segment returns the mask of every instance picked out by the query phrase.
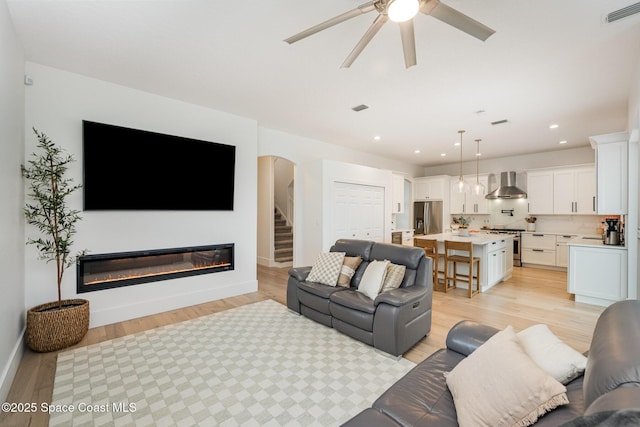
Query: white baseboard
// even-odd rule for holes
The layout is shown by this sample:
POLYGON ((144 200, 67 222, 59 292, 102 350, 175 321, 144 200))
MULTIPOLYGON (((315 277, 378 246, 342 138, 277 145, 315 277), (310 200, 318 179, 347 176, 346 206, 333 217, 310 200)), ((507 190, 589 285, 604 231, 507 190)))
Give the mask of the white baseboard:
POLYGON ((14 378, 24 354, 24 336, 25 330, 23 329, 19 336, 19 338, 15 345, 7 362, 2 371, 0 378, 0 400, 3 402, 7 401, 7 397, 13 382, 14 378))
POLYGON ((91 310, 91 328, 96 327, 132 319, 160 313, 217 300, 254 292, 258 291, 258 284, 256 279, 242 283, 234 283, 226 286, 194 292, 148 300, 131 304, 124 304, 102 310, 91 310))

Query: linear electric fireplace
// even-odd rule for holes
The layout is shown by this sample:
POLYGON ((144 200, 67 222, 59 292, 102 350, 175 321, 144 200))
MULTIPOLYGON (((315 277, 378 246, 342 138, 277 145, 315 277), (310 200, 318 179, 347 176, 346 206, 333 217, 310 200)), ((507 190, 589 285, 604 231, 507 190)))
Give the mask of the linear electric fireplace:
POLYGON ((80 256, 77 261, 77 292, 81 293, 183 277, 226 271, 234 269, 234 243, 191 247, 116 253, 80 256))

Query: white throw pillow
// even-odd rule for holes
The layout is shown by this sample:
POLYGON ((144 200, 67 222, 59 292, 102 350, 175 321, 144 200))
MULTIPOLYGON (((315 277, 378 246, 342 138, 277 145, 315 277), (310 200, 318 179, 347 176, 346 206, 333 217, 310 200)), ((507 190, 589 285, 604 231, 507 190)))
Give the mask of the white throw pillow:
POLYGON ((547 325, 539 324, 530 327, 518 333, 517 336, 522 346, 526 352, 540 367, 557 380, 565 385, 581 375, 586 368, 587 358, 583 355, 563 342, 549 329, 547 325))
POLYGON ((527 426, 536 422, 539 417, 558 406, 569 403, 564 386, 540 368, 525 352, 519 343, 513 328, 509 326, 504 330, 497 333, 462 361, 450 372, 446 376, 446 382, 453 396, 459 425, 463 427, 476 427, 527 426))
POLYGON ((360 281, 357 291, 362 293, 372 299, 375 299, 380 292, 385 278, 389 261, 382 261, 374 260, 367 266, 360 281))
POLYGON ((345 252, 327 252, 319 254, 306 280, 306 281, 319 283, 336 287, 345 256, 345 252))

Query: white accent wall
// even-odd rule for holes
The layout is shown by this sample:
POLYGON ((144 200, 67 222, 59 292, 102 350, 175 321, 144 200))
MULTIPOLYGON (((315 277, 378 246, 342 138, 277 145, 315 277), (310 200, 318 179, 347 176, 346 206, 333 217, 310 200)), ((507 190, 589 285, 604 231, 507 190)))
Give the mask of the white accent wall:
MULTIPOLYGON (((81 297, 91 301, 91 327, 102 325, 250 292, 257 291, 256 266, 256 214, 257 210, 256 169, 258 127, 256 121, 48 67, 26 62, 26 72, 33 78, 34 84, 26 88, 25 151, 31 154, 37 142, 30 129, 35 126, 81 161, 82 155, 82 119, 168 134, 222 143, 236 146, 236 169, 234 211, 83 211, 72 252, 87 248, 93 254, 226 243, 235 243, 235 270, 86 293, 77 294, 75 268, 68 271, 64 278, 63 298, 81 297)), ((25 250, 26 307, 54 300, 56 296, 54 265, 37 260, 36 249, 30 246, 25 250)), ((82 183, 82 162, 78 160, 69 172, 76 182, 82 183)), ((203 191, 203 197, 215 197, 215 171, 212 171, 211 189, 203 191)), ((73 208, 82 210, 82 196, 80 191, 71 202, 73 208)), ((149 153, 149 161, 153 161, 153 153, 149 153)), ((34 230, 27 227, 27 235, 34 230)))
POLYGON ((25 293, 23 267, 24 261, 24 224, 22 210, 24 194, 20 170, 20 165, 24 160, 23 154, 24 92, 23 80, 24 68, 23 50, 14 32, 6 1, 0 1, 0 157, 0 234, 2 242, 2 249, 0 259, 1 282, 0 316, 0 400, 5 401, 7 395, 22 355, 22 336, 24 328, 25 293))

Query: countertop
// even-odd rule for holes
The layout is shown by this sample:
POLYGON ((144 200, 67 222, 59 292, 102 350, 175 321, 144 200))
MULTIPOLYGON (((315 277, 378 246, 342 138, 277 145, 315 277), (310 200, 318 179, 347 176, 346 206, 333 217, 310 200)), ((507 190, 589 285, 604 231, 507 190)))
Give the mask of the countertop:
POLYGON ((492 234, 480 232, 470 233, 468 237, 464 236, 460 236, 456 233, 446 232, 447 233, 423 235, 416 235, 415 238, 422 239, 434 239, 439 241, 437 242, 443 242, 447 240, 459 242, 471 242, 476 245, 487 245, 493 242, 502 240, 511 239, 515 236, 507 234, 492 234))
POLYGON ((601 237, 591 236, 577 236, 569 241, 565 244, 572 246, 595 247, 603 248, 618 249, 626 249, 625 245, 604 245, 601 237))

